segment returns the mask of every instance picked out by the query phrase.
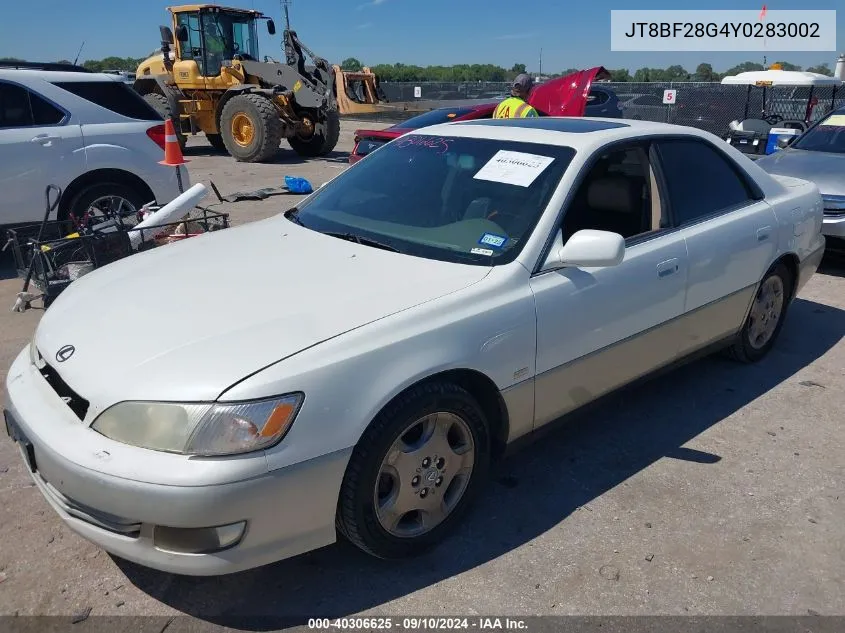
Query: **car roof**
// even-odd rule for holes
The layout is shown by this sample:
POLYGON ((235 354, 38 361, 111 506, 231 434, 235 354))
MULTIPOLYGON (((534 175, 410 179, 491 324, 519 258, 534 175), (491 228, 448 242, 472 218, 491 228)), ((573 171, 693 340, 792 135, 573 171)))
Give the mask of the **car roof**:
POLYGON ((86 82, 99 81, 122 82, 120 76, 101 73, 93 73, 66 71, 40 70, 38 69, 22 69, 4 68, 0 67, 0 79, 5 79, 13 81, 29 81, 38 80, 50 82, 86 82))
POLYGON ((417 130, 416 134, 518 141, 551 145, 569 146, 577 150, 602 145, 610 141, 647 136, 660 135, 703 137, 712 141, 717 137, 695 128, 656 122, 593 117, 538 117, 522 119, 483 119, 439 124, 417 130))

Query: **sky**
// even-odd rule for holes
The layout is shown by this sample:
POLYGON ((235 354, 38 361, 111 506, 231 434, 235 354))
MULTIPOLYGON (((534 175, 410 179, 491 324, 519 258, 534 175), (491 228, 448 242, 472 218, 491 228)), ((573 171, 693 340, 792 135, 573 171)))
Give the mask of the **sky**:
MULTIPOLYGON (((520 0, 293 0, 290 7, 292 27, 311 50, 335 64, 353 56, 367 65, 401 62, 411 64, 493 63, 507 68, 522 62, 531 73, 539 71, 542 48, 542 71, 551 72, 602 65, 608 68, 626 68, 632 73, 642 66, 662 68, 679 63, 692 72, 699 62, 709 62, 719 72, 745 60, 763 62, 763 53, 737 52, 622 53, 610 51, 610 9, 674 10, 683 9, 745 9, 759 11, 763 3, 732 0, 638 0, 520 0)), ((29 2, 4 2, 4 18, 0 27, 0 57, 16 57, 34 61, 73 60, 84 40, 80 61, 111 56, 144 57, 159 46, 158 25, 169 23, 166 7, 176 3, 163 0, 33 0, 29 2)), ((261 54, 280 58, 283 17, 279 0, 228 0, 227 4, 256 9, 274 17, 279 32, 272 38, 262 29, 261 54)), ((774 0, 766 2, 767 10, 837 9, 837 47, 845 53, 845 4, 840 0, 774 0)), ((766 51, 769 64, 780 59, 806 67, 825 62, 834 67, 837 52, 783 53, 766 51)))

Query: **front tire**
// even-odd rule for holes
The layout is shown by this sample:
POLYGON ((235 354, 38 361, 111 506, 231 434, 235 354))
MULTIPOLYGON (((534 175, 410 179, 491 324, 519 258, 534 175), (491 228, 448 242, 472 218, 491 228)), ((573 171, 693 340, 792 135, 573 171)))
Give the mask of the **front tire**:
POLYGON ((260 94, 243 94, 232 97, 223 108, 220 119, 220 130, 224 144, 230 155, 240 162, 254 163, 267 161, 277 153, 285 128, 271 100, 260 94))
POLYGON ((395 559, 419 554, 438 543, 456 524, 486 480, 490 462, 490 435, 488 423, 477 401, 463 388, 448 382, 433 382, 416 386, 398 397, 379 414, 365 432, 354 450, 341 486, 337 516, 338 531, 359 548, 379 558, 395 559))
POLYGON ((767 272, 759 286, 748 315, 735 343, 728 351, 730 356, 743 363, 753 363, 759 361, 768 354, 780 333, 792 296, 792 292, 795 281, 791 272, 783 263, 778 263, 767 272))

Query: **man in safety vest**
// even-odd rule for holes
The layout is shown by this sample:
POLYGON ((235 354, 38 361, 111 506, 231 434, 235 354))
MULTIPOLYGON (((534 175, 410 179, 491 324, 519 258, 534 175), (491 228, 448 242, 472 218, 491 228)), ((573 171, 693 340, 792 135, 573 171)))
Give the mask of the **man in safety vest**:
POLYGON ((532 79, 526 74, 520 74, 515 79, 511 88, 511 96, 500 103, 494 111, 493 118, 497 119, 502 118, 514 118, 537 117, 538 113, 527 101, 530 92, 533 85, 532 79))

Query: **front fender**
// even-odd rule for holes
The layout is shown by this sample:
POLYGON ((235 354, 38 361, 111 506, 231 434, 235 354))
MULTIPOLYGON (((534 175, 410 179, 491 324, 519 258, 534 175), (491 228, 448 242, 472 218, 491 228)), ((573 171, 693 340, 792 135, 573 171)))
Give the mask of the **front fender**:
POLYGON ((244 400, 297 391, 306 393, 305 402, 289 434, 280 445, 267 452, 270 468, 279 468, 323 454, 352 447, 381 409, 405 389, 435 374, 454 369, 474 370, 490 378, 500 391, 534 376, 535 367, 536 325, 533 296, 527 283, 527 272, 517 265, 508 274, 502 271, 462 291, 371 324, 311 348, 258 373, 229 389, 220 399, 224 401, 244 400))

